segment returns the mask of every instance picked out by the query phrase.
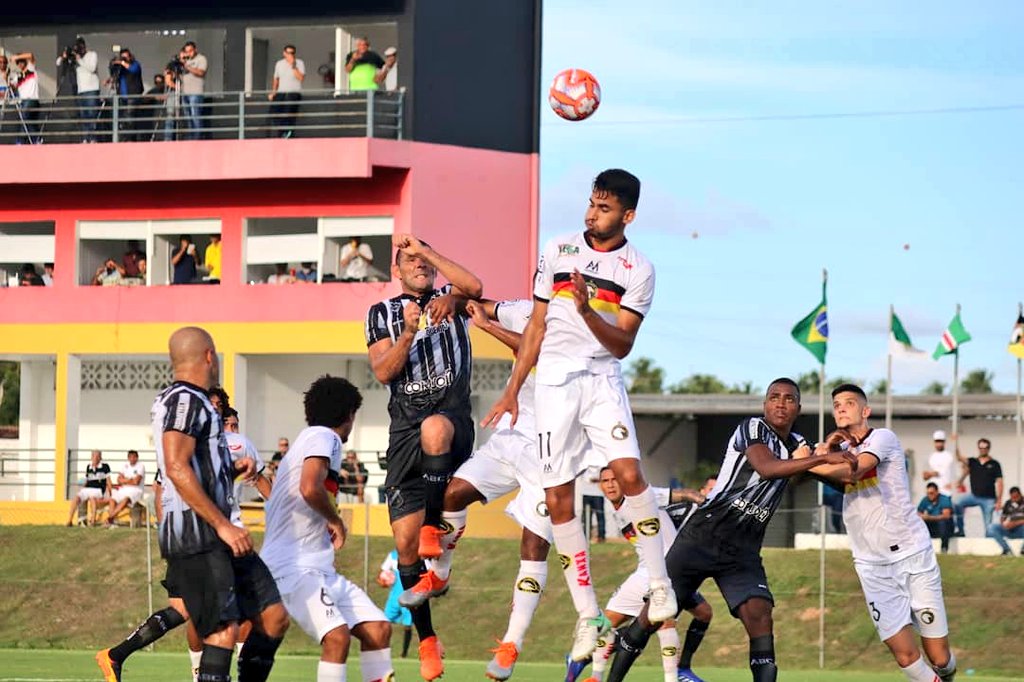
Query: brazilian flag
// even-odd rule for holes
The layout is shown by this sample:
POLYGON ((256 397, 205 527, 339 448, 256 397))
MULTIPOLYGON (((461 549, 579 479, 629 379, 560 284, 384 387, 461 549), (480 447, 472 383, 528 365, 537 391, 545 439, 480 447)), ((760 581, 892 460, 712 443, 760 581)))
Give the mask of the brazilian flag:
POLYGON ((826 284, 823 281, 821 302, 813 311, 797 323, 793 328, 791 333, 794 339, 818 359, 819 363, 824 364, 827 350, 828 331, 826 284))

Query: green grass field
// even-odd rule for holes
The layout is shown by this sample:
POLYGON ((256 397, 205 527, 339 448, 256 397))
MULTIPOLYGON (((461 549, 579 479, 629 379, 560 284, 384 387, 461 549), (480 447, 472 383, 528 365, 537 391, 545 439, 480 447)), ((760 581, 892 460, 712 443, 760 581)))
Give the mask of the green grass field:
MULTIPOLYGON (((94 652, 3 650, 0 654, 0 682, 69 682, 103 680, 92 658, 94 652)), ((189 662, 186 654, 153 653, 141 652, 130 659, 123 675, 124 682, 143 680, 150 682, 177 682, 188 679, 189 662)), ((891 673, 861 673, 845 671, 781 671, 780 679, 789 682, 886 682, 906 679, 894 669, 891 673)), ((316 658, 308 656, 279 656, 270 678, 271 682, 307 682, 316 676, 316 658)), ((563 667, 556 664, 523 662, 517 666, 513 680, 528 682, 560 680, 564 673, 563 667)), ((447 660, 443 682, 464 682, 483 680, 484 661, 447 660)), ((701 668, 696 671, 709 682, 747 682, 750 678, 749 671, 739 669, 701 668)), ((396 677, 399 681, 419 679, 417 664, 409 660, 396 662, 396 677)), ((635 669, 628 678, 640 682, 660 682, 662 675, 659 669, 644 667, 635 669)), ((963 679, 973 682, 1005 682, 1006 678, 963 675, 963 679)), ((349 666, 348 680, 360 680, 356 663, 349 666)))

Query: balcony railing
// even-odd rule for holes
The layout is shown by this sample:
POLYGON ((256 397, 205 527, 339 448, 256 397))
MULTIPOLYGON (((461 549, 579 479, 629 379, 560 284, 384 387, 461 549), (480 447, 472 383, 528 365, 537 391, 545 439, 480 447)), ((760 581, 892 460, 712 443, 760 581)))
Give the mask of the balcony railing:
POLYGON ((101 98, 61 97, 35 104, 14 98, 4 99, 0 113, 0 144, 39 144, 97 142, 105 143, 184 140, 193 139, 250 139, 280 137, 320 138, 331 137, 379 137, 402 140, 404 92, 366 91, 336 95, 332 90, 302 91, 300 99, 283 99, 280 92, 272 102, 268 91, 205 93, 199 101, 177 93, 124 96, 109 95, 101 98))

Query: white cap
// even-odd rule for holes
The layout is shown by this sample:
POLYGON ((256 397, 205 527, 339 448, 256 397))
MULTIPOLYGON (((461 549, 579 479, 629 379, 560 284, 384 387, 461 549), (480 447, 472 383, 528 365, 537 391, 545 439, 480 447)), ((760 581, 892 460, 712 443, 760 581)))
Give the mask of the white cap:
POLYGON ((933 434, 933 441, 946 441, 946 433, 942 430, 936 430, 933 434))
POLYGON ((397 54, 397 48, 392 46, 387 48, 384 53, 384 56, 391 56, 397 54))

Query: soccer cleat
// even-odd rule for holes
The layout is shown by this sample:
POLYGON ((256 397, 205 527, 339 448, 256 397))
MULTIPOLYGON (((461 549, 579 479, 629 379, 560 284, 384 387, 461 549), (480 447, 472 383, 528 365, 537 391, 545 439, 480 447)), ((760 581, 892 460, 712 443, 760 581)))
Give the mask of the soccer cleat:
POLYGON ((417 584, 399 594, 398 601, 401 606, 412 609, 418 608, 429 599, 444 595, 448 590, 448 580, 442 580, 431 570, 421 575, 417 584))
POLYGON ((648 618, 650 622, 656 623, 675 618, 679 611, 675 595, 670 584, 654 583, 651 587, 648 597, 648 618))
POLYGON ((441 659, 443 655, 443 650, 437 637, 435 635, 422 640, 419 645, 420 674, 423 679, 428 682, 440 678, 444 672, 444 667, 441 659))
POLYGON ((932 668, 935 672, 936 676, 943 682, 953 682, 957 671, 956 668, 950 671, 945 674, 940 674, 940 670, 932 666, 932 668))
POLYGON ((604 614, 600 613, 597 617, 589 618, 581 618, 577 621, 574 632, 573 644, 570 657, 572 661, 584 661, 590 659, 597 646, 599 637, 607 633, 612 624, 604 614))
POLYGON ((428 559, 434 559, 438 558, 442 555, 443 551, 439 540, 445 535, 445 531, 433 526, 425 525, 421 527, 419 547, 418 551, 421 558, 428 559))
POLYGON ((677 678, 678 682, 704 682, 704 680, 698 676, 689 668, 679 668, 677 671, 677 678))
POLYGON ((110 648, 98 652, 95 657, 97 663, 103 674, 105 682, 121 682, 121 663, 115 661, 109 657, 110 648))
POLYGON ((492 660, 488 663, 485 674, 489 678, 495 680, 508 680, 512 675, 513 669, 518 657, 519 652, 514 642, 499 642, 499 646, 491 650, 495 655, 492 660))
POLYGON ((566 668, 565 682, 576 682, 587 666, 591 662, 591 658, 588 658, 581 661, 573 661, 570 655, 565 654, 566 668))

